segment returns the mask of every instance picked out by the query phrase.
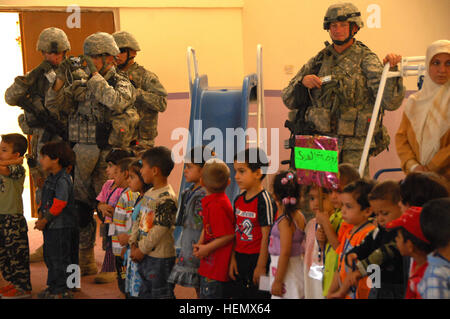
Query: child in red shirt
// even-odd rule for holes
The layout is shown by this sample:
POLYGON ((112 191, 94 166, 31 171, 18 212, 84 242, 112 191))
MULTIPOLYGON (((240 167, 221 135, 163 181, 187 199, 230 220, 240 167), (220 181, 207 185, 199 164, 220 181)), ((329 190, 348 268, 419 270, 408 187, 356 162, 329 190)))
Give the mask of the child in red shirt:
POLYGON ((418 292, 417 287, 423 276, 428 265, 427 256, 432 250, 429 241, 425 238, 420 225, 420 216, 422 209, 421 207, 410 207, 403 213, 401 217, 387 224, 386 228, 393 229, 393 228, 397 229, 396 245, 399 251, 402 256, 409 256, 413 258, 405 296, 405 299, 422 299, 418 292))
POLYGON ((203 231, 197 244, 194 244, 193 255, 201 259, 198 271, 200 277, 200 292, 199 297, 202 299, 216 299, 225 298, 225 283, 229 280, 228 275, 228 267, 232 251, 234 235, 234 219, 233 210, 230 201, 224 191, 230 182, 230 171, 227 165, 223 162, 217 159, 212 159, 207 161, 202 172, 201 183, 205 188, 208 194, 202 199, 203 217, 203 231))
POLYGON ((234 200, 234 210, 236 221, 236 227, 235 244, 230 263, 230 276, 233 281, 231 290, 233 299, 262 299, 271 297, 270 293, 258 290, 260 276, 267 275, 269 264, 268 244, 270 230, 277 212, 276 203, 262 184, 268 164, 267 158, 263 151, 257 148, 250 148, 236 155, 234 163, 234 168, 236 172, 235 179, 240 189, 245 190, 234 200))

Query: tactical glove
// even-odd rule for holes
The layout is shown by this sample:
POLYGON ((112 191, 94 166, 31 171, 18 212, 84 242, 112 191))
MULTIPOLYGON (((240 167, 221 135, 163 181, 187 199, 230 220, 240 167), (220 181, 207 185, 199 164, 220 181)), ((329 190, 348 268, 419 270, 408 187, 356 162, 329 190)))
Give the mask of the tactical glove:
POLYGON ((87 56, 84 56, 84 60, 86 61, 87 65, 87 66, 89 69, 91 73, 92 74, 97 73, 95 72, 99 72, 98 71, 91 57, 87 56))

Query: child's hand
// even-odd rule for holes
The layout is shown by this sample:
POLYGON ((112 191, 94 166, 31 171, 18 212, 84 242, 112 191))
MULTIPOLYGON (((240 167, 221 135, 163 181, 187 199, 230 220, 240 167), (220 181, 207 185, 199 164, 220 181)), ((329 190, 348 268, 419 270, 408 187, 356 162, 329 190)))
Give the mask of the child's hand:
POLYGON ((125 254, 128 248, 127 247, 123 247, 121 251, 121 255, 120 255, 123 260, 125 255, 125 254))
POLYGON ((232 280, 236 280, 236 276, 234 275, 239 275, 236 259, 235 258, 233 254, 230 260, 229 269, 229 276, 232 280))
POLYGON ((356 270, 348 274, 347 275, 349 283, 352 286, 357 286, 360 279, 362 277, 360 271, 358 270, 356 270))
POLYGON ((35 227, 34 228, 42 231, 43 230, 44 230, 48 222, 45 218, 41 218, 43 219, 38 219, 35 224, 35 227))
POLYGON ((322 246, 327 242, 327 238, 324 230, 323 227, 318 227, 316 231, 316 238, 319 243, 320 243, 320 246, 322 246))
POLYGON ((126 233, 123 233, 118 235, 118 239, 121 246, 127 246, 127 245, 130 237, 131 236, 126 233))
POLYGON ((263 267, 258 267, 258 266, 254 269, 253 278, 253 282, 256 286, 257 285, 259 284, 259 280, 261 276, 265 276, 266 274, 266 269, 263 265, 263 267))
POLYGON ((277 296, 282 297, 283 295, 286 291, 282 282, 279 282, 275 280, 272 285, 271 290, 271 294, 277 296))
POLYGON ((137 246, 136 248, 132 249, 130 257, 131 257, 132 261, 139 263, 143 260, 145 256, 142 252, 137 246))
POLYGON ((204 258, 208 256, 210 252, 206 245, 200 244, 194 244, 193 247, 193 255, 198 258, 200 259, 204 258))
POLYGON ((104 209, 104 215, 112 218, 115 210, 115 208, 109 205, 106 205, 104 209))
POLYGON ((315 215, 316 219, 316 222, 321 225, 323 225, 327 223, 329 223, 329 217, 327 213, 321 211, 317 211, 315 215))
POLYGON ((348 267, 352 267, 354 261, 356 261, 358 257, 356 253, 351 253, 346 255, 346 262, 348 267))

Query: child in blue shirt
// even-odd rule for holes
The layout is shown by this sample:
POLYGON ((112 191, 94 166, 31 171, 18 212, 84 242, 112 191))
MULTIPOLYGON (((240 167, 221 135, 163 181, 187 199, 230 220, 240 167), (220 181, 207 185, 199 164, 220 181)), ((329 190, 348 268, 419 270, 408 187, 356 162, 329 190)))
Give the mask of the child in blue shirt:
POLYGON ((69 299, 74 298, 67 284, 68 266, 72 264, 78 264, 78 251, 79 239, 78 220, 74 208, 73 183, 71 176, 67 172, 67 167, 75 164, 75 154, 67 143, 61 141, 59 142, 49 142, 42 147, 40 152, 41 154, 39 161, 43 170, 49 173, 44 185, 42 192, 41 206, 39 208, 39 218, 35 226, 39 230, 43 231, 44 241, 44 260, 48 269, 47 288, 38 295, 39 298, 48 299, 69 299))
POLYGON ((423 299, 450 299, 450 197, 431 200, 424 205, 420 217, 420 224, 423 232, 435 250, 433 253, 429 254, 427 258, 428 262, 428 266, 422 279, 418 286, 418 292, 423 299))

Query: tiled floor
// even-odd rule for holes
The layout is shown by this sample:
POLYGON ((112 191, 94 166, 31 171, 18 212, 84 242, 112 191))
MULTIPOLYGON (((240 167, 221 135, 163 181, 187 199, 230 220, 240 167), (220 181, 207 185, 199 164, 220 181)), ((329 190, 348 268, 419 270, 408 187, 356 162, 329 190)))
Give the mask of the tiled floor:
MULTIPOLYGON (((94 279, 95 275, 89 276, 81 277, 81 291, 74 294, 76 299, 123 299, 124 295, 119 290, 116 282, 105 284, 95 284, 94 279)), ((32 290, 32 298, 37 298, 37 293, 46 288, 47 273, 47 269, 44 262, 30 263, 32 290)), ((34 252, 43 242, 42 233, 34 228, 35 221, 28 221, 28 234, 29 238, 30 252, 34 252)), ((196 298, 195 290, 191 288, 186 288, 179 286, 175 286, 175 294, 178 299, 189 299, 196 298)), ((97 228, 97 237, 95 251, 95 258, 99 271, 103 262, 104 252, 101 247, 101 241, 97 228)), ((4 280, 0 277, 0 287, 5 284, 4 280)))

